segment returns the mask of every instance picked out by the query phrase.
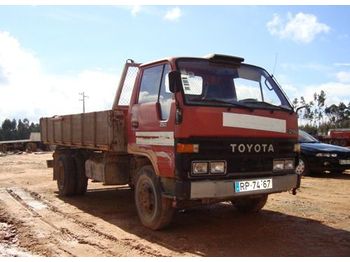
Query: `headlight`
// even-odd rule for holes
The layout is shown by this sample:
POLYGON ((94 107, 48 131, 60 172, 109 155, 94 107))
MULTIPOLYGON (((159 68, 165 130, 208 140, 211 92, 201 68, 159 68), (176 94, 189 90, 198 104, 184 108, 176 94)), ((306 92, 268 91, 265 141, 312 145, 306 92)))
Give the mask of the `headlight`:
POLYGON ((318 153, 317 152, 316 157, 328 157, 326 158, 331 157, 337 157, 337 154, 335 153, 318 153))
POLYGON ((273 171, 293 170, 294 170, 295 166, 294 165, 294 159, 276 159, 278 160, 273 160, 273 171))
POLYGON ((218 161, 214 160, 212 161, 193 161, 192 164, 192 175, 210 175, 210 174, 214 175, 225 174, 226 172, 226 161, 218 161))
POLYGON ((294 164, 294 160, 285 160, 284 163, 284 168, 287 170, 293 170, 295 168, 294 164))
POLYGON ((210 162, 210 173, 215 174, 224 174, 226 169, 226 162, 224 161, 214 161, 216 162, 212 161, 214 162, 210 162))
POLYGON ((208 172, 208 162, 192 162, 192 174, 196 175, 201 174, 207 174, 208 172))
POLYGON ((273 163, 273 171, 279 171, 284 170, 284 160, 274 160, 273 163))

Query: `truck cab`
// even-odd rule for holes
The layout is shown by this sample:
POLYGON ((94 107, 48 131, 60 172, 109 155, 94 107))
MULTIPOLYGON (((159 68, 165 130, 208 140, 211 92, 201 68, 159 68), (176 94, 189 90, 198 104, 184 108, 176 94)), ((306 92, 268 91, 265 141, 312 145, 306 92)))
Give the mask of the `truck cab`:
POLYGON ((135 201, 140 218, 144 225, 156 229, 170 223, 165 213, 171 213, 173 209, 189 202, 207 202, 231 200, 238 210, 245 212, 260 210, 266 202, 268 194, 292 190, 299 188, 300 178, 295 173, 298 149, 297 142, 297 117, 289 101, 272 76, 262 68, 244 63, 242 58, 219 55, 213 55, 203 58, 172 58, 141 65, 130 99, 129 111, 127 115, 128 153, 136 158, 141 164, 132 182, 135 189, 135 201))

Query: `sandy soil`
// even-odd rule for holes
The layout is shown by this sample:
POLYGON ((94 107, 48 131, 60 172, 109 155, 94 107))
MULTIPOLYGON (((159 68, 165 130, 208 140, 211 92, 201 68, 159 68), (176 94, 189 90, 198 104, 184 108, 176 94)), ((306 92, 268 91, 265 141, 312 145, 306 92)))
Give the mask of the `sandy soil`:
POLYGON ((350 174, 345 174, 303 178, 301 188, 296 196, 286 193, 271 195, 266 206, 259 214, 244 215, 239 213, 227 202, 178 212, 170 228, 159 232, 153 232, 141 226, 136 214, 131 190, 127 186, 115 187, 105 187, 98 183, 90 183, 86 196, 68 198, 60 198, 57 194, 56 182, 52 180, 52 169, 46 168, 46 160, 52 158, 51 153, 35 154, 9 155, 0 157, 0 256, 350 256, 350 174))

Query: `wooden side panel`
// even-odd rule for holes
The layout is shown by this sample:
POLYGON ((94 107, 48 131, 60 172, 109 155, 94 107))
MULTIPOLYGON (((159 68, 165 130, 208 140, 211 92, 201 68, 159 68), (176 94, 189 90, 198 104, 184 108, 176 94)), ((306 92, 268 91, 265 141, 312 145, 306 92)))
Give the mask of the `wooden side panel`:
POLYGON ((82 119, 81 114, 76 114, 78 115, 72 115, 72 127, 71 125, 72 131, 72 144, 81 145, 82 143, 82 119))
POLYGON ((53 124, 53 137, 54 142, 61 143, 62 143, 62 118, 60 119, 54 119, 53 124))
POLYGON ((95 135, 96 143, 99 144, 107 144, 105 143, 111 144, 112 142, 112 138, 113 138, 110 133, 112 126, 111 128, 112 119, 109 114, 113 112, 111 111, 105 111, 103 112, 96 112, 96 120, 95 124, 96 124, 95 132, 96 136, 95 135))
POLYGON ((47 125, 47 121, 48 123, 47 119, 43 118, 41 118, 40 121, 40 126, 44 127, 43 129, 42 127, 40 131, 41 139, 43 142, 47 142, 48 140, 47 135, 48 137, 47 130, 48 132, 47 125))
POLYGON ((112 151, 120 153, 126 153, 125 124, 125 115, 122 111, 112 110, 103 111, 80 114, 57 116, 50 118, 42 118, 40 121, 41 125, 42 141, 48 144, 69 146, 70 147, 112 151))
POLYGON ((53 142, 54 138, 53 125, 53 121, 48 121, 50 120, 46 119, 47 121, 47 129, 48 127, 47 133, 47 137, 49 143, 49 141, 53 142))
POLYGON ((72 144, 71 133, 72 132, 71 127, 71 116, 64 116, 62 120, 62 142, 65 143, 72 144))
POLYGON ((94 114, 88 113, 84 114, 82 114, 82 120, 83 126, 82 124, 83 134, 83 138, 82 140, 84 145, 94 146, 95 142, 94 144, 95 123, 93 115, 94 114))

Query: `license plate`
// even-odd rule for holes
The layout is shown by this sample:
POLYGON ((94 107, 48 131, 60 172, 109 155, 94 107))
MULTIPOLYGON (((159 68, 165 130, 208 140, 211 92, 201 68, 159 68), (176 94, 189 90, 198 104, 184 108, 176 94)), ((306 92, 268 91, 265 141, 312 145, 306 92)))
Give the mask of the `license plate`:
POLYGON ((272 184, 272 179, 270 178, 268 179, 263 179, 251 180, 247 180, 239 181, 235 182, 235 192, 243 192, 260 190, 264 190, 271 189, 273 185, 272 184))
POLYGON ((350 160, 339 160, 340 165, 350 165, 350 160))

